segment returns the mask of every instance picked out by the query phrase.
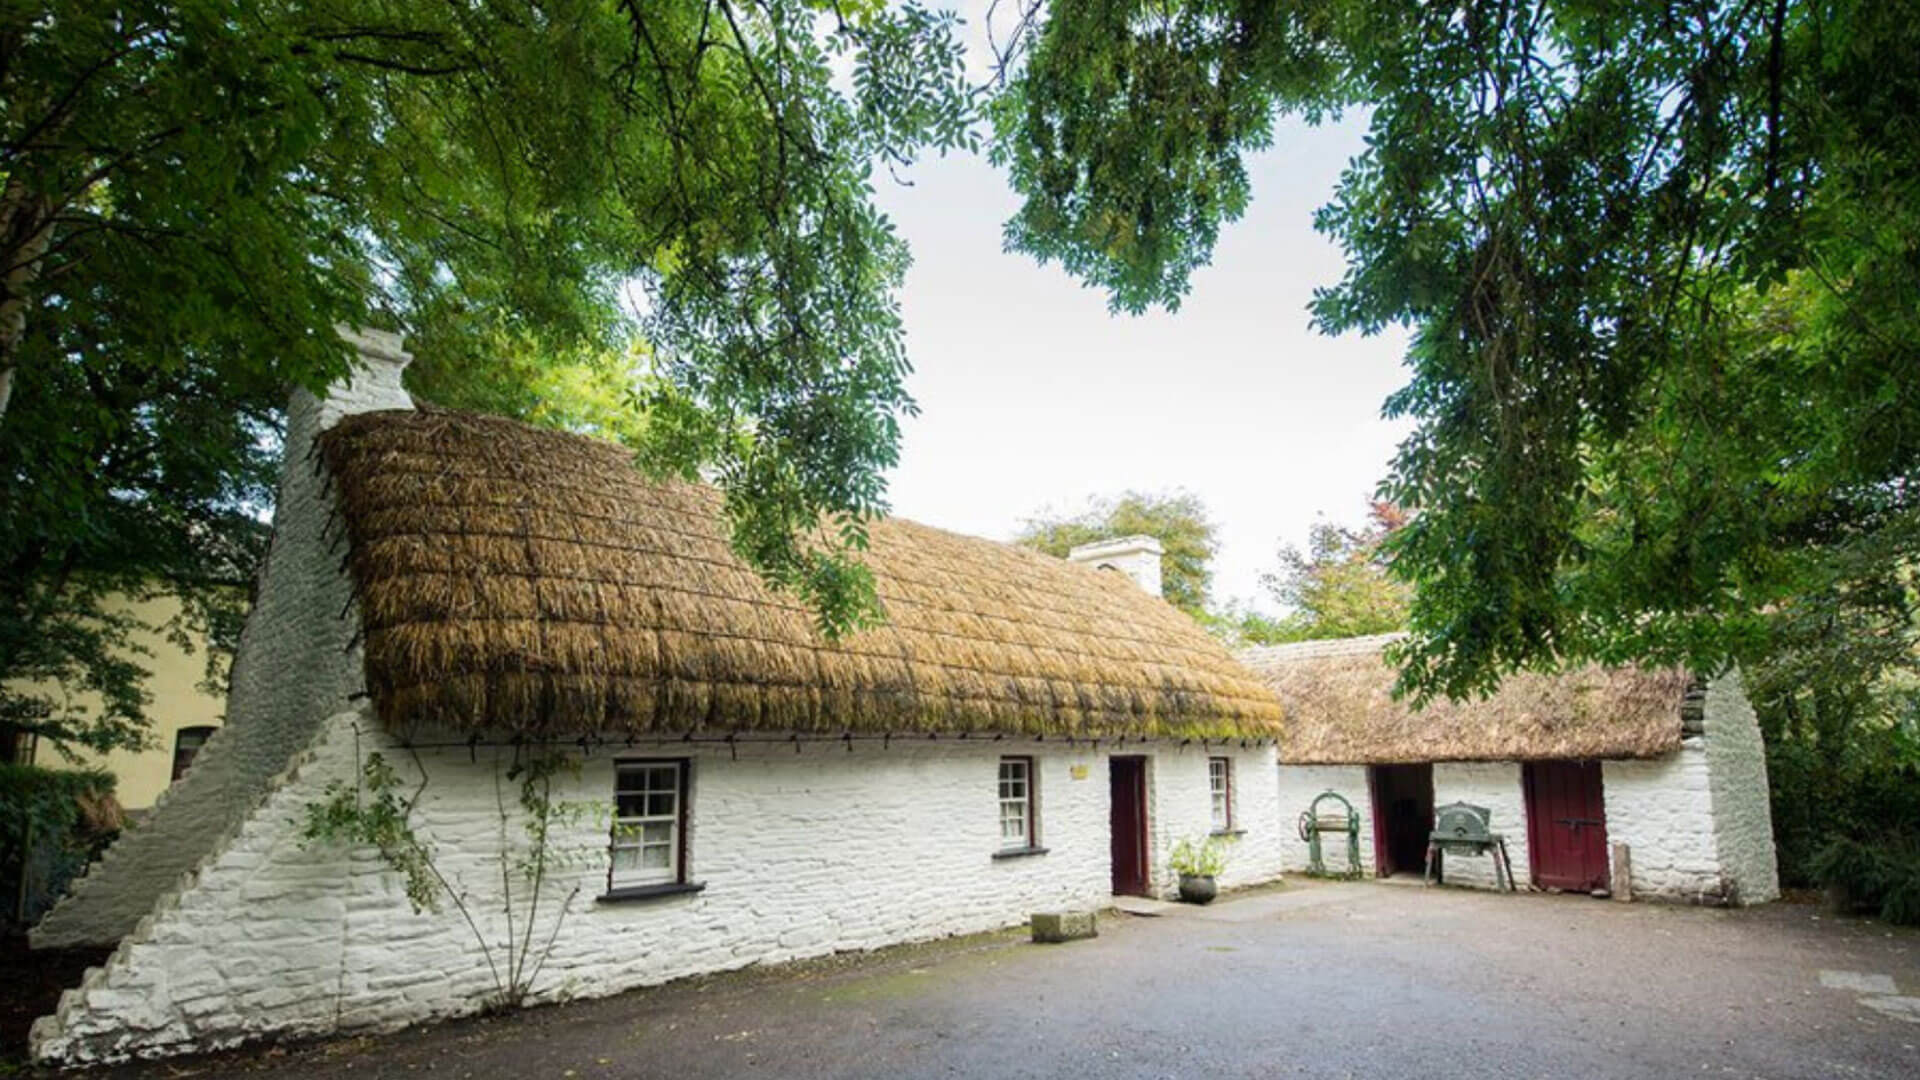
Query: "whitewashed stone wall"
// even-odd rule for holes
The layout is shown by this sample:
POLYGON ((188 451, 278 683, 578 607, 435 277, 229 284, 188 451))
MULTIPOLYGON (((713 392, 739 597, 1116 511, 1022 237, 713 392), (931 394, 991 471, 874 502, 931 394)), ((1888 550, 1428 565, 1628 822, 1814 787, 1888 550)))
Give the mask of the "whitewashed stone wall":
POLYGON ((1609 840, 1630 845, 1634 895, 1701 903, 1753 904, 1778 898, 1778 888, 1763 747, 1755 718, 1735 672, 1709 682, 1705 704, 1704 735, 1686 736, 1678 753, 1647 761, 1607 761, 1603 765, 1609 840))
MULTIPOLYGON (((1716 828, 1705 740, 1692 736, 1677 753, 1646 761, 1606 761, 1601 764, 1609 841, 1631 845, 1634 895, 1698 903, 1726 902, 1716 844, 1716 828)), ((1515 763, 1437 763, 1433 768, 1435 807, 1459 800, 1491 808, 1493 829, 1506 835, 1517 883, 1526 888, 1531 875, 1522 765, 1515 763)), ((1373 874, 1373 826, 1366 767, 1358 766, 1280 766, 1281 801, 1291 820, 1319 792, 1332 788, 1353 801, 1363 814, 1361 855, 1368 874, 1373 874)), ((1495 882, 1491 857, 1451 856, 1446 863, 1447 883, 1492 888, 1495 882)), ((1308 864, 1307 846, 1289 834, 1284 860, 1289 872, 1304 872, 1308 864)), ((1329 844, 1324 849, 1332 868, 1336 850, 1329 844)))
MULTIPOLYGON (((1289 872, 1305 872, 1310 863, 1309 845, 1299 839, 1293 823, 1317 795, 1331 789, 1346 797, 1361 814, 1360 857, 1365 875, 1375 875, 1374 826, 1368 769, 1364 766, 1311 766, 1283 765, 1279 767, 1281 807, 1287 824, 1282 861, 1289 872)), ((1493 809, 1493 829, 1506 834, 1517 880, 1523 887, 1528 878, 1525 811, 1518 764, 1510 763, 1441 763, 1433 766, 1434 805, 1463 801, 1493 809)), ((1446 862, 1445 873, 1450 884, 1494 886, 1492 857, 1453 856, 1446 862)), ((1323 856, 1329 869, 1337 871, 1345 867, 1345 855, 1338 838, 1322 837, 1323 856)))
POLYGON ((279 488, 273 537, 258 591, 259 600, 244 626, 233 667, 225 722, 196 757, 193 770, 158 799, 151 814, 123 835, 31 932, 34 948, 111 945, 130 931, 160 895, 227 837, 260 799, 267 783, 309 739, 322 718, 349 707, 349 698, 364 686, 359 651, 348 652, 355 620, 345 611, 350 595, 346 579, 338 570, 340 556, 322 535, 331 508, 310 449, 316 435, 347 414, 412 406, 399 378, 408 359, 394 334, 345 334, 361 353, 359 374, 322 401, 296 390, 288 412, 288 453, 279 488))
POLYGON ((1659 898, 1692 902, 1718 902, 1722 895, 1714 836, 1713 806, 1705 741, 1699 736, 1687 736, 1678 752, 1654 759, 1604 761, 1602 767, 1608 842, 1625 843, 1630 847, 1633 895, 1637 898, 1659 898))
MULTIPOLYGON (((562 932, 534 990, 535 1001, 595 996, 699 973, 990 929, 1021 922, 1035 910, 1103 905, 1111 888, 1106 754, 1058 745, 896 739, 890 746, 833 743, 743 744, 735 760, 723 746, 675 744, 636 747, 632 755, 692 759, 688 868, 701 893, 633 902, 595 903, 606 887, 605 821, 583 820, 555 845, 582 854, 547 890, 549 913, 577 886, 562 932), (997 861, 997 763, 1002 752, 1031 754, 1037 763, 1041 855, 997 861)), ((475 1010, 494 984, 475 938, 454 913, 415 915, 397 879, 369 854, 300 844, 304 810, 333 781, 350 781, 360 753, 380 747, 405 777, 414 769, 361 712, 327 720, 314 744, 221 853, 208 858, 136 928, 111 959, 34 1026, 31 1049, 40 1061, 93 1062, 221 1047, 253 1038, 381 1029, 475 1010)), ((429 783, 416 818, 504 963, 498 855, 502 833, 490 749, 475 763, 462 748, 422 752, 429 783)), ((1170 833, 1181 831, 1173 817, 1193 814, 1189 832, 1207 830, 1208 804, 1186 792, 1205 789, 1205 753, 1153 750, 1157 797, 1149 812, 1170 833)), ((1271 787, 1248 783, 1240 803, 1248 829, 1229 867, 1229 885, 1279 872, 1271 787)), ((559 799, 610 803, 614 755, 599 753, 555 791, 559 799)), ((1271 749, 1239 755, 1245 777, 1272 776, 1271 749)))
MULTIPOLYGON (((1527 821, 1521 765, 1513 762, 1489 763, 1439 763, 1433 769, 1435 807, 1461 801, 1491 809, 1491 830, 1505 837, 1518 889, 1527 887, 1529 876, 1527 821)), ((1448 855, 1444 862, 1444 879, 1449 884, 1496 888, 1494 854, 1484 856, 1448 855)))
POLYGON ((1779 898, 1777 860, 1772 826, 1765 749, 1757 721, 1737 669, 1709 683, 1704 709, 1716 841, 1721 869, 1726 881, 1725 901, 1737 904, 1765 903, 1779 898))
POLYGON ((1284 862, 1278 792, 1273 781, 1277 753, 1273 747, 1242 748, 1237 744, 1206 749, 1198 742, 1153 753, 1148 765, 1150 857, 1150 889, 1163 897, 1177 896, 1178 878, 1168 863, 1173 848, 1184 838, 1199 844, 1208 839, 1211 831, 1211 790, 1208 768, 1209 757, 1226 756, 1232 761, 1233 833, 1218 838, 1227 859, 1217 884, 1230 889, 1279 877, 1284 862))
MULTIPOLYGON (((1363 874, 1370 876, 1376 872, 1374 853, 1374 829, 1369 794, 1368 770, 1363 766, 1345 766, 1279 765, 1278 772, 1278 800, 1282 823, 1281 859, 1288 872, 1304 873, 1310 865, 1310 845, 1299 838, 1297 823, 1299 817, 1322 792, 1332 790, 1344 796, 1361 815, 1359 853, 1363 874)), ((1343 872, 1347 865, 1344 837, 1322 836, 1323 859, 1328 870, 1336 873, 1343 872)))

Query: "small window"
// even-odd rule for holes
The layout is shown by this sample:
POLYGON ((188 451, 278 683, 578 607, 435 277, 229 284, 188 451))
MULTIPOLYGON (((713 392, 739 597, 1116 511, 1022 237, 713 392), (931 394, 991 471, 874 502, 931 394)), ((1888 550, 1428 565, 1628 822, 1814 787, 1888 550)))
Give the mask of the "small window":
POLYGON ((616 761, 615 811, 611 847, 610 889, 685 883, 685 834, 688 761, 684 760, 616 761))
POLYGON ((1211 821, 1213 832, 1229 832, 1233 827, 1232 802, 1231 759, 1226 757, 1209 757, 1208 764, 1211 805, 1211 821))
POLYGON ((177 782, 187 771, 201 749, 217 728, 213 726, 196 726, 179 729, 176 735, 171 776, 171 780, 177 782))
POLYGON ((1009 850, 1037 847, 1033 759, 1029 757, 1004 757, 999 762, 998 790, 1001 850, 1009 850))

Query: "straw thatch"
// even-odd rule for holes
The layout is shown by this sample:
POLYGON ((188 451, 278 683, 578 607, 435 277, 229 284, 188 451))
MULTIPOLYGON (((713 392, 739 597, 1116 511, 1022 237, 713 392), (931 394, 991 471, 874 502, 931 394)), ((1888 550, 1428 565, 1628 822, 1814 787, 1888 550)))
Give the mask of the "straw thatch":
POLYGON ((1458 703, 1441 697, 1418 712, 1390 694, 1397 674, 1383 658, 1383 648, 1400 634, 1247 649, 1239 656, 1277 691, 1286 713, 1280 747, 1281 761, 1296 764, 1366 764, 1656 757, 1679 748, 1684 709, 1699 707, 1689 693, 1694 680, 1683 670, 1591 667, 1556 675, 1525 673, 1509 676, 1492 697, 1458 703))
POLYGON ((345 528, 362 623, 368 689, 384 722, 539 735, 768 731, 815 733, 959 732, 1089 736, 1272 737, 1281 712, 1270 691, 1184 615, 1126 579, 1027 550, 891 519, 873 523, 867 555, 889 623, 828 645, 816 632, 810 611, 789 595, 773 593, 730 551, 718 493, 697 485, 650 483, 616 445, 490 417, 433 410, 371 413, 347 418, 320 439, 345 528))

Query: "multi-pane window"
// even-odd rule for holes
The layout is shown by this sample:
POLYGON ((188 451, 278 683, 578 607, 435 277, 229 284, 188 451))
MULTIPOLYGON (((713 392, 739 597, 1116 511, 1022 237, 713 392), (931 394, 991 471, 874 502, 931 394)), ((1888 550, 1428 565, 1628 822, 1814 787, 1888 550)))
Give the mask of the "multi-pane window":
POLYGON ((1029 757, 1004 757, 999 762, 998 788, 1001 846, 1002 850, 1036 847, 1033 759, 1029 757))
POLYGON ((617 888, 684 882, 684 833, 687 763, 683 760, 621 761, 616 763, 615 815, 612 835, 610 887, 617 888))
POLYGON ((1217 832, 1229 831, 1232 827, 1232 803, 1231 760, 1226 757, 1209 757, 1208 762, 1212 829, 1217 832))

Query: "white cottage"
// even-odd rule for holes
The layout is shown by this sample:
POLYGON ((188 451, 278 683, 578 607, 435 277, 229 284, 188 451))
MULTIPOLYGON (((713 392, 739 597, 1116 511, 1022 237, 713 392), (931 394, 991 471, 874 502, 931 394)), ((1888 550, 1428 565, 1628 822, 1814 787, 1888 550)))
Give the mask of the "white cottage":
POLYGON ((236 660, 227 722, 140 829, 130 830, 33 932, 35 946, 118 945, 33 1031, 36 1059, 74 1064, 209 1049, 257 1038, 374 1030, 475 1011, 496 989, 508 942, 555 934, 528 1000, 600 995, 692 974, 1008 926, 1038 910, 1102 905, 1112 893, 1162 894, 1173 888, 1165 857, 1178 838, 1220 833, 1230 848, 1225 885, 1276 877, 1283 857, 1273 776, 1279 708, 1269 690, 1183 615, 1135 585, 1158 579, 1156 552, 1125 543, 1088 554, 1089 566, 893 519, 873 525, 869 558, 890 622, 831 645, 815 634, 808 611, 765 587, 730 551, 716 493, 698 486, 647 483, 616 446, 491 418, 413 408, 399 381, 407 357, 391 335, 357 334, 362 373, 324 401, 295 398, 270 558, 236 660), (463 906, 416 914, 396 874, 369 850, 301 841, 308 813, 338 784, 352 790, 374 751, 395 767, 414 803, 410 821, 463 906), (527 883, 503 871, 502 855, 525 840, 508 770, 536 749, 567 753, 554 798, 607 813, 577 815, 550 844, 571 857, 547 873, 530 937, 527 883))
MULTIPOLYGON (((1285 709, 1279 766, 1281 811, 1292 820, 1327 790, 1339 793, 1361 812, 1359 855, 1365 874, 1421 874, 1436 806, 1459 801, 1492 809, 1492 828, 1506 837, 1517 879, 1543 889, 1607 891, 1701 903, 1752 904, 1779 896, 1763 745, 1737 672, 1704 681, 1677 670, 1590 668, 1558 675, 1522 674, 1509 677, 1491 698, 1460 703, 1440 700, 1417 712, 1391 695, 1395 674, 1382 655, 1396 634, 1244 650, 1240 657, 1274 687, 1285 709)), ((1448 882, 1493 885, 1492 859, 1454 856, 1444 862, 1448 882)), ((1288 835, 1286 859, 1289 870, 1305 870, 1309 855, 1304 837, 1288 835)))

